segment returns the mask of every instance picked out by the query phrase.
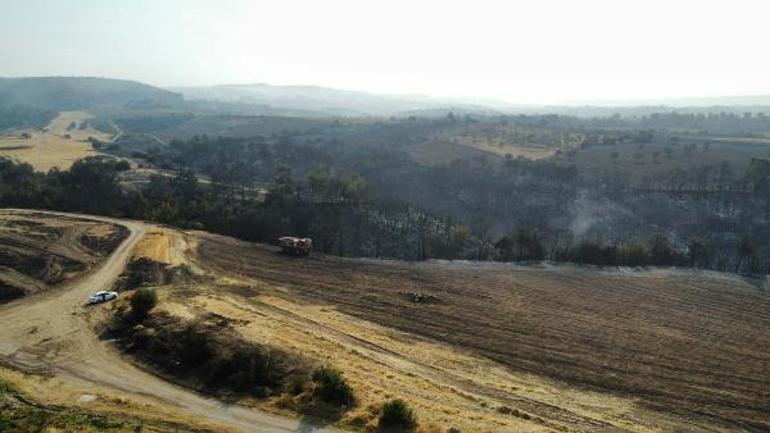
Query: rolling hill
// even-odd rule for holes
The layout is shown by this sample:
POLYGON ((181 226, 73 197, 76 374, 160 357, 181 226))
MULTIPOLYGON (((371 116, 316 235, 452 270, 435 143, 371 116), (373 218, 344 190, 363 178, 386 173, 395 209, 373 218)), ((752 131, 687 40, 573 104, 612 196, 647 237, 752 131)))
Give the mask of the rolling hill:
POLYGON ((122 106, 144 108, 180 105, 183 101, 182 95, 134 81, 89 77, 25 77, 21 78, 0 78, 0 105, 12 106, 16 105, 29 106, 53 110, 80 110, 105 106, 122 106))
POLYGON ((476 103, 470 100, 447 98, 437 98, 421 95, 386 95, 307 85, 273 85, 262 83, 237 85, 222 85, 203 87, 179 87, 170 89, 183 94, 188 99, 193 100, 277 108, 321 115, 350 116, 381 116, 400 115, 413 112, 440 110, 445 114, 450 110, 466 112, 489 111, 485 103, 476 103))

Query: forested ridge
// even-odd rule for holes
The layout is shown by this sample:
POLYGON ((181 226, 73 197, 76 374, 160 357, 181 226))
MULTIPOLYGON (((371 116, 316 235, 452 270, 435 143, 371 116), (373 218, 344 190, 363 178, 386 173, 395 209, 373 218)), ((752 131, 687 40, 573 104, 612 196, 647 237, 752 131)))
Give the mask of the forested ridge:
MULTIPOLYGON (((654 175, 638 175, 609 166, 600 170, 584 168, 568 153, 598 146, 612 149, 625 144, 642 150, 647 143, 664 141, 676 151, 658 158, 688 158, 688 152, 707 152, 706 146, 688 150, 689 143, 671 136, 665 128, 651 130, 631 127, 650 120, 628 120, 625 128, 617 128, 618 119, 583 120, 558 116, 517 116, 492 120, 450 116, 437 119, 404 119, 382 122, 330 124, 312 129, 246 138, 197 136, 133 153, 136 158, 173 175, 154 175, 146 185, 127 187, 123 177, 129 165, 106 158, 81 159, 67 172, 34 173, 31 167, 3 160, 0 200, 4 206, 40 207, 144 219, 189 228, 204 229, 255 241, 272 242, 281 235, 311 236, 317 250, 330 254, 422 260, 431 258, 514 261, 549 260, 615 266, 675 265, 754 273, 768 271, 768 219, 770 215, 770 161, 757 156, 741 167, 726 161, 717 164, 681 166, 671 163, 672 169, 657 168, 654 175), (539 160, 495 156, 458 159, 448 164, 420 165, 409 152, 414 144, 459 136, 458 130, 478 136, 547 137, 555 147, 567 140, 561 156, 539 160)), ((726 115, 713 118, 741 123, 754 117, 726 115)))
POLYGON ((50 110, 30 107, 23 105, 3 105, 0 98, 0 132, 5 129, 16 128, 41 128, 48 124, 52 120, 56 117, 57 112, 50 110))

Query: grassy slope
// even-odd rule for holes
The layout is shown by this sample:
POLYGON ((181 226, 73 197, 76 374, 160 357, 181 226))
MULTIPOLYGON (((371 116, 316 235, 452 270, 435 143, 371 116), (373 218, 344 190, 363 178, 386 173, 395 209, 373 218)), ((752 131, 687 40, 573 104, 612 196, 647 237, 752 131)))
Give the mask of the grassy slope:
POLYGON ((0 136, 0 155, 31 164, 38 171, 46 172, 55 166, 66 171, 77 159, 100 154, 95 151, 87 140, 90 136, 101 141, 108 141, 111 137, 103 132, 95 130, 91 127, 82 130, 78 128, 67 130, 71 122, 79 124, 93 117, 85 112, 68 111, 60 113, 43 131, 35 130, 22 131, 29 134, 31 138, 23 139, 20 134, 12 136, 0 136))
POLYGON ((157 433, 180 432, 179 426, 166 426, 147 422, 143 420, 121 416, 110 416, 83 409, 45 406, 31 400, 19 390, 10 382, 0 378, 0 432, 17 433, 55 432, 68 433, 89 433, 93 432, 118 433, 153 432, 157 433))
POLYGON ((770 345, 770 322, 762 312, 770 308, 765 291, 737 278, 708 273, 698 275, 680 271, 625 274, 566 268, 551 270, 486 266, 429 265, 348 260, 316 256, 302 261, 276 255, 270 248, 214 237, 203 240, 199 249, 204 259, 221 272, 253 279, 256 288, 243 287, 243 296, 273 296, 293 303, 301 300, 419 336, 491 359, 514 371, 562 381, 586 389, 639 399, 632 412, 646 407, 680 419, 729 428, 748 425, 763 429, 770 427, 767 406, 770 377, 766 376, 770 359, 763 347, 770 345), (437 297, 436 303, 414 303, 407 295, 413 291, 437 297))

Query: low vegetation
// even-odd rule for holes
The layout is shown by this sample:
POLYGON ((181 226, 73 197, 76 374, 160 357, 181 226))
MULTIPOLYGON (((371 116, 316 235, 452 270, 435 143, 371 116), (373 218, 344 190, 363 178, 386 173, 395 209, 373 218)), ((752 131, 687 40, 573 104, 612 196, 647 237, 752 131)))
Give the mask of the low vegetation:
POLYGON ((163 285, 170 280, 172 272, 166 264, 147 257, 141 257, 130 261, 118 284, 120 290, 129 290, 147 286, 163 285))
POLYGON ((149 313, 157 304, 157 294, 154 289, 144 288, 140 288, 134 292, 130 300, 131 308, 131 314, 135 320, 139 322, 143 321, 149 313))
MULTIPOLYGON (((290 389, 293 383, 309 376, 311 363, 303 358, 276 348, 261 345, 245 340, 233 330, 227 319, 210 314, 186 321, 163 312, 153 312, 146 315, 138 326, 133 318, 133 306, 131 312, 119 310, 104 336, 119 339, 119 345, 129 353, 165 375, 193 388, 203 391, 225 394, 237 394, 259 398, 280 394, 290 389)), ((138 289, 134 298, 140 293, 154 293, 153 289, 138 289)), ((147 301, 142 301, 141 305, 147 305, 147 301)), ((147 295, 148 300, 155 297, 147 295)))
POLYGON ((379 419, 378 427, 381 432, 405 432, 412 431, 415 427, 417 423, 416 417, 413 411, 405 401, 400 399, 397 399, 386 402, 383 407, 379 419))
POLYGON ((317 369, 313 373, 312 378, 316 385, 316 393, 319 398, 325 402, 339 406, 353 406, 356 400, 352 389, 343 376, 342 372, 336 369, 329 367, 322 367, 317 369))
POLYGON ((45 406, 31 400, 9 383, 0 378, 0 433, 28 433, 51 432, 74 433, 134 433, 139 431, 149 433, 162 433, 181 432, 187 431, 179 426, 169 427, 126 417, 116 417, 104 415, 81 409, 50 407, 45 406))

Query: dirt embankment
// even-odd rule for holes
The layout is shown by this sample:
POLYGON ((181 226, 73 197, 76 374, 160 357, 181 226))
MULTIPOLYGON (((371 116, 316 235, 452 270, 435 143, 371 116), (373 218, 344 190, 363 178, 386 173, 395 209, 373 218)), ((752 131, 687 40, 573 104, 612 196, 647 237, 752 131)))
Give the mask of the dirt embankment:
POLYGON ((48 290, 86 273, 117 247, 128 234, 126 229, 116 225, 73 218, 53 217, 42 214, 27 214, 21 215, 11 212, 0 213, 0 302, 48 290))
POLYGON ((211 276, 201 272, 190 255, 190 235, 179 231, 159 228, 147 232, 134 248, 125 269, 114 286, 122 293, 121 299, 108 305, 95 315, 95 331, 138 364, 169 381, 187 388, 228 401, 250 404, 279 399, 285 408, 291 406, 293 415, 321 415, 328 423, 345 412, 347 406, 328 402, 318 395, 322 388, 312 379, 314 371, 322 366, 321 362, 306 357, 301 353, 261 341, 246 338, 237 330, 244 322, 209 311, 202 310, 188 311, 173 306, 200 294, 203 288, 209 289, 216 286, 211 276), (132 299, 139 295, 145 295, 156 300, 147 312, 138 315, 132 299))
MULTIPOLYGON (((193 432, 181 425, 144 419, 118 414, 112 414, 108 415, 83 408, 68 408, 42 404, 28 396, 8 380, 0 378, 0 431, 20 433, 58 432, 97 433, 130 433, 139 431, 147 433, 170 433, 193 432)), ((85 403, 97 397, 93 395, 85 395, 80 397, 85 403)), ((3 372, 9 376, 18 376, 8 372, 3 372)))
POLYGON ((73 406, 120 416, 133 416, 142 420, 156 420, 166 424, 174 423, 180 426, 179 431, 185 431, 184 426, 192 426, 194 431, 284 433, 312 430, 320 432, 335 432, 333 428, 310 428, 305 420, 277 416, 227 403, 178 386, 140 369, 98 339, 93 328, 115 302, 91 306, 84 305, 84 301, 93 291, 112 289, 123 271, 134 247, 144 234, 158 227, 132 221, 118 221, 107 218, 53 213, 46 213, 55 219, 88 219, 126 227, 130 234, 112 253, 90 272, 68 282, 57 290, 0 306, 0 365, 0 377, 16 376, 21 389, 42 404, 69 408, 73 406))
POLYGON ((293 359, 289 354, 243 340, 233 331, 231 321, 222 316, 206 313, 191 317, 179 317, 164 311, 152 311, 139 318, 132 309, 131 299, 139 288, 152 293, 155 298, 161 293, 161 300, 173 297, 188 297, 190 286, 205 283, 206 278, 194 274, 192 262, 186 257, 189 252, 188 235, 180 231, 157 227, 145 233, 133 249, 125 268, 116 282, 115 289, 123 293, 124 298, 110 305, 97 328, 103 339, 116 342, 121 349, 156 372, 185 386, 204 392, 233 391, 268 395, 273 387, 282 387, 294 375, 307 373, 309 363, 297 357, 293 359))
POLYGON ((161 311, 152 313, 140 322, 132 317, 130 310, 121 305, 104 331, 102 337, 115 341, 123 351, 131 355, 165 377, 195 390, 225 396, 235 393, 260 398, 280 394, 288 390, 291 384, 310 377, 312 363, 298 355, 243 339, 231 326, 231 320, 217 314, 207 313, 188 320, 161 311))
POLYGON ((353 260, 316 256, 301 260, 278 255, 273 248, 204 234, 199 246, 200 260, 209 270, 242 282, 230 285, 232 293, 254 301, 252 316, 270 311, 263 304, 269 295, 272 305, 290 302, 292 314, 301 314, 297 301, 319 306, 321 312, 294 319, 314 321, 306 330, 318 325, 327 308, 457 349, 484 358, 517 375, 531 375, 585 391, 563 391, 561 397, 532 392, 532 385, 503 389, 491 383, 475 382, 476 372, 455 370, 451 364, 413 362, 429 357, 423 353, 389 353, 423 374, 454 375, 457 389, 509 404, 510 408, 557 423, 574 417, 573 427, 585 431, 635 430, 639 431, 770 430, 770 315, 769 293, 751 282, 728 276, 682 271, 658 271, 627 273, 568 268, 542 269, 433 263, 415 264, 353 260), (607 395, 605 403, 586 404, 597 395, 607 395), (612 409, 609 396, 617 396, 623 403, 612 409), (580 414, 591 414, 582 421, 580 414))

